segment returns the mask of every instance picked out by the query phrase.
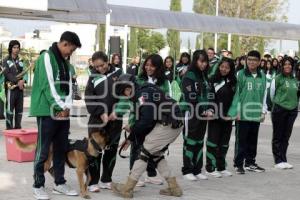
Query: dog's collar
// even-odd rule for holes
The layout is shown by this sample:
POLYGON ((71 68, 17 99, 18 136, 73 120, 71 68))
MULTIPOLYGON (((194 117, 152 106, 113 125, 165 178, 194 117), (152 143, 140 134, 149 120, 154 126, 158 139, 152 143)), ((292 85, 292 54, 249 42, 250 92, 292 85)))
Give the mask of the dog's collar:
POLYGON ((102 151, 101 147, 99 146, 93 138, 91 138, 91 143, 96 151, 99 153, 103 152, 102 151))

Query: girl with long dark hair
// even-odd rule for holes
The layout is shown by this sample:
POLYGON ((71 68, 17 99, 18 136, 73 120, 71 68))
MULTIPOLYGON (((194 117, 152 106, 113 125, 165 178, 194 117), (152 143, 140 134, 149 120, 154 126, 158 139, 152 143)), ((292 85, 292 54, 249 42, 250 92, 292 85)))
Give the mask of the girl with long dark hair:
POLYGON ((208 56, 205 50, 196 50, 193 55, 193 59, 191 64, 187 71, 182 80, 182 90, 183 96, 181 104, 182 111, 186 112, 185 113, 184 128, 183 132, 184 136, 183 153, 183 163, 182 172, 185 180, 193 181, 207 179, 207 177, 201 173, 202 168, 203 164, 203 150, 204 138, 206 130, 207 123, 207 119, 213 116, 213 110, 210 108, 209 103, 211 99, 214 95, 211 92, 211 87, 209 83, 207 74, 208 70, 208 56))
POLYGON ((229 58, 223 57, 219 65, 215 75, 211 79, 211 84, 213 85, 215 94, 215 100, 214 102, 218 109, 216 110, 218 111, 216 116, 217 118, 208 122, 208 134, 206 144, 207 148, 206 157, 206 170, 208 175, 218 178, 224 176, 232 176, 232 173, 226 169, 226 155, 229 147, 229 143, 232 129, 232 120, 225 120, 226 115, 230 107, 234 97, 236 84, 237 82, 235 74, 235 68, 233 60, 229 58))
POLYGON ((281 73, 274 78, 271 84, 271 91, 270 89, 271 98, 274 104, 271 116, 273 128, 272 150, 273 154, 275 163, 275 168, 280 169, 291 169, 294 167, 287 162, 287 151, 289 143, 289 139, 291 135, 293 128, 294 123, 298 114, 299 91, 298 80, 293 75, 293 70, 294 60, 290 57, 284 57, 282 63, 282 69, 281 73))
POLYGON ((182 78, 188 69, 189 66, 191 62, 191 58, 190 54, 187 53, 187 52, 183 52, 185 53, 182 53, 178 64, 176 66, 176 71, 180 79, 182 78))
POLYGON ((170 81, 170 84, 173 80, 174 76, 174 61, 173 57, 169 56, 165 58, 164 63, 164 69, 166 78, 170 81))

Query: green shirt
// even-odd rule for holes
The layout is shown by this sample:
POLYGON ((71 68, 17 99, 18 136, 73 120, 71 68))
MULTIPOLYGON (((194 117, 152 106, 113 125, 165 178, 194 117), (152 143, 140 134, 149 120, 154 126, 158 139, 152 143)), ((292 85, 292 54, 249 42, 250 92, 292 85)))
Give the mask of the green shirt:
POLYGON ((240 116, 240 120, 245 121, 253 121, 260 122, 262 113, 266 113, 267 109, 265 101, 266 97, 266 76, 262 71, 258 70, 256 74, 251 74, 248 69, 243 69, 239 71, 237 78, 237 87, 235 95, 231 106, 228 112, 228 117, 235 117, 240 116))
POLYGON ((60 86, 59 73, 59 67, 54 55, 52 51, 48 49, 48 51, 44 53, 37 59, 35 67, 31 98, 30 112, 30 116, 52 116, 58 112, 68 108, 70 109, 72 105, 72 87, 71 74, 69 70, 70 75, 69 84, 69 93, 67 97, 65 92, 61 90, 60 86))
POLYGON ((270 95, 273 102, 286 109, 290 110, 295 109, 298 105, 298 83, 296 78, 292 76, 286 76, 282 74, 280 74, 275 77, 272 82, 271 87, 270 95))

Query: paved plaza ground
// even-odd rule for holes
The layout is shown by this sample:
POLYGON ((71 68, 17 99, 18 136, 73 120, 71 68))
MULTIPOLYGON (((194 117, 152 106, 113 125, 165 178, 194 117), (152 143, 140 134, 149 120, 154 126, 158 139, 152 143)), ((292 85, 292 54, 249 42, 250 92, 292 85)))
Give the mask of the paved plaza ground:
MULTIPOLYGON (((244 175, 235 175, 232 177, 216 179, 217 178, 195 182, 188 182, 184 180, 181 175, 182 159, 182 137, 178 138, 176 142, 170 146, 170 153, 167 158, 184 191, 183 197, 177 198, 163 197, 158 194, 160 188, 165 186, 146 185, 145 188, 136 188, 135 199, 150 200, 165 199, 208 200, 300 200, 300 118, 297 119, 291 139, 288 154, 289 162, 294 165, 294 169, 281 171, 274 169, 271 148, 271 142, 272 128, 269 115, 265 122, 261 125, 259 139, 257 161, 261 166, 265 167, 267 171, 261 174, 253 173, 247 173, 244 175)), ((6 157, 5 142, 2 132, 5 127, 4 121, 0 121, 0 200, 32 200, 33 162, 19 163, 7 161, 6 157)), ((71 125, 71 138, 79 139, 87 136, 87 128, 82 126, 86 124, 87 118, 72 118, 71 125)), ((113 176, 113 180, 117 182, 125 180, 129 172, 128 167, 129 160, 118 157, 116 167, 113 176)), ((77 182, 75 170, 66 168, 66 178, 69 184, 79 192, 79 187, 77 182)), ((102 190, 101 193, 91 195, 93 199, 122 199, 106 190, 102 190)), ((228 169, 233 171, 232 163, 235 137, 233 133, 231 140, 227 159, 228 163, 228 169)), ((31 118, 25 115, 23 121, 23 128, 36 127, 35 118, 31 118)), ((80 199, 80 197, 68 197, 51 194, 52 200, 59 200, 80 199)), ((50 192, 53 185, 53 180, 48 174, 46 177, 46 188, 50 192)), ((77 108, 84 108, 82 102, 77 102, 77 108)), ((25 112, 28 111, 28 101, 25 101, 25 112)))

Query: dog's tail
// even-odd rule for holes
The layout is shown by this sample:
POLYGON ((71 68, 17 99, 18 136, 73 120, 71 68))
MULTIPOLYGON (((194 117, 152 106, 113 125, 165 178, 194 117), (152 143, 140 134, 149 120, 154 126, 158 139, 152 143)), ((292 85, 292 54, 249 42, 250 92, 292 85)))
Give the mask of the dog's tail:
POLYGON ((26 144, 23 142, 18 138, 14 138, 17 148, 18 148, 26 152, 31 152, 36 149, 37 144, 36 143, 32 143, 26 144))

